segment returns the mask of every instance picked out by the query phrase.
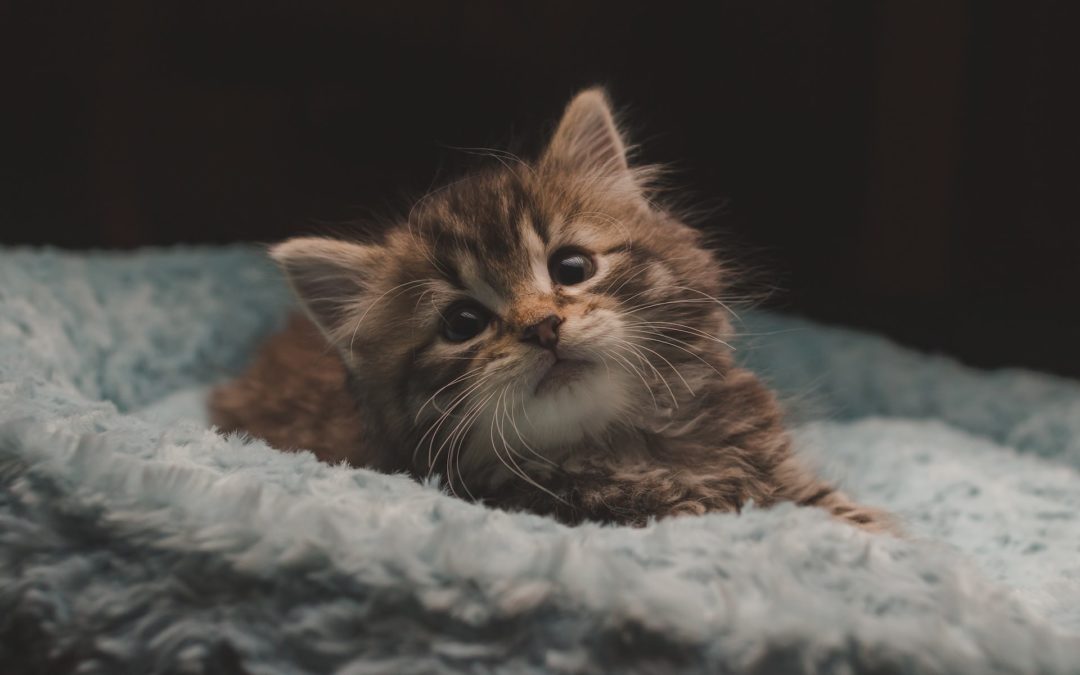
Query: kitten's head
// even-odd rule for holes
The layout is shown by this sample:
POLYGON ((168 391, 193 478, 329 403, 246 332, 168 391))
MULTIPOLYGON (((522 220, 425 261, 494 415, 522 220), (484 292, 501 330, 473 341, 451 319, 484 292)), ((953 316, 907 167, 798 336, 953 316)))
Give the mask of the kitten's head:
POLYGON ((727 352, 719 341, 729 326, 720 302, 721 268, 701 245, 699 234, 650 201, 646 183, 649 171, 629 166, 626 147, 602 90, 580 92, 570 103, 547 148, 535 163, 502 156, 496 167, 463 178, 423 197, 400 223, 375 242, 360 243, 318 238, 293 239, 272 249, 304 307, 351 370, 366 423, 389 449, 384 466, 426 473, 435 470, 466 489, 552 463, 581 448, 602 445, 623 433, 682 422, 677 409, 727 366, 727 352))

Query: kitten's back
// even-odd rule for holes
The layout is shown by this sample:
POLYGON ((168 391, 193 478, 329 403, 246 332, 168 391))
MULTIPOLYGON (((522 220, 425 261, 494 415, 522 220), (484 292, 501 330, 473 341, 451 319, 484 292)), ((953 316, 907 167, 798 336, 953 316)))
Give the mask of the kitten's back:
POLYGON ((243 375, 215 389, 210 399, 211 422, 223 431, 239 431, 264 440, 277 449, 289 451, 303 449, 313 451, 320 460, 334 463, 345 461, 358 467, 369 463, 362 446, 360 426, 353 401, 346 390, 346 370, 337 353, 331 349, 321 334, 305 316, 293 315, 285 328, 265 342, 243 375))

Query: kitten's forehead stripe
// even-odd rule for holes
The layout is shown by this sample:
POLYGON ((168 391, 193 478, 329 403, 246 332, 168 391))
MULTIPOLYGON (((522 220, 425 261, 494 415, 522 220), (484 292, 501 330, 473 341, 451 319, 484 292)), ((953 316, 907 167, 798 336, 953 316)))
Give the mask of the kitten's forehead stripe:
POLYGON ((508 295, 500 285, 490 283, 491 276, 489 266, 484 264, 483 258, 465 254, 460 260, 460 270, 463 281, 466 287, 477 300, 496 313, 502 313, 506 307, 508 295))
POLYGON ((436 266, 438 270, 453 287, 459 290, 466 290, 466 288, 450 249, 443 247, 439 247, 435 249, 434 260, 436 266))
POLYGON ((523 282, 526 287, 531 284, 534 289, 544 293, 549 293, 553 291, 550 275, 548 269, 545 242, 537 231, 526 226, 523 230, 525 234, 524 241, 527 248, 532 274, 530 278, 523 282))
POLYGON ((542 242, 546 244, 550 241, 550 218, 539 205, 532 203, 528 212, 528 224, 537 235, 542 242))
POLYGON ((430 211, 431 231, 446 234, 435 237, 452 244, 439 247, 439 260, 451 282, 463 290, 477 291, 486 297, 481 299, 485 304, 504 305, 525 276, 534 276, 535 258, 544 256, 545 217, 537 198, 515 177, 498 175, 456 185, 430 211), (539 246, 535 245, 539 234, 539 246))

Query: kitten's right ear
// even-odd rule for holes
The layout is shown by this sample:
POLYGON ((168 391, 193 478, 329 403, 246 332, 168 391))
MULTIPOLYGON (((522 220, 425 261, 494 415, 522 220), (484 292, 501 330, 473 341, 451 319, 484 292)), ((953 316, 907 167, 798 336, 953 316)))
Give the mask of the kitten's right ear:
POLYGON ((626 143, 616 124, 606 93, 602 88, 596 87, 579 92, 569 103, 549 144, 543 155, 543 161, 580 172, 605 175, 615 178, 630 178, 626 143))
POLYGON ((362 304, 373 281, 379 255, 379 247, 317 237, 292 238, 271 248, 270 255, 281 267, 290 285, 309 315, 335 345, 339 342, 342 328, 362 304))

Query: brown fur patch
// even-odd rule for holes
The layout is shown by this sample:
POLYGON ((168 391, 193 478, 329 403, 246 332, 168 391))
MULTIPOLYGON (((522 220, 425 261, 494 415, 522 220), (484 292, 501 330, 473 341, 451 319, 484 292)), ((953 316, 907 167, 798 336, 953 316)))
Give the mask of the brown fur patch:
POLYGON ((331 349, 317 329, 305 317, 293 316, 283 330, 263 344, 252 363, 240 377, 215 389, 210 398, 211 422, 221 430, 227 432, 241 431, 258 438, 281 450, 311 450, 320 460, 332 463, 347 462, 355 466, 369 466, 372 460, 365 451, 364 435, 356 410, 355 403, 346 391, 346 370, 339 355, 331 349))

